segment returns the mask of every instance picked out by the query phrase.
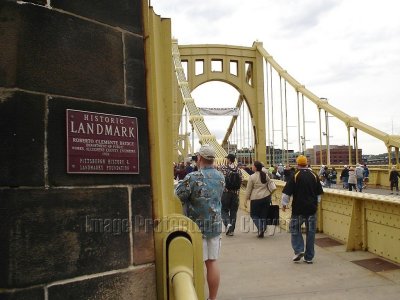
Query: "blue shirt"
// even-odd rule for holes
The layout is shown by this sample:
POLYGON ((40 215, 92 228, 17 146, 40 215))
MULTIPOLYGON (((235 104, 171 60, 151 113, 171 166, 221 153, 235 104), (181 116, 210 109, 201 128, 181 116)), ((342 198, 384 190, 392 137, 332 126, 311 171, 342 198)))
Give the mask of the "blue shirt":
POLYGON ((198 225, 202 233, 205 238, 211 238, 220 235, 222 230, 221 213, 221 198, 225 185, 225 179, 221 172, 220 172, 211 166, 207 166, 197 171, 187 174, 183 180, 179 182, 175 189, 175 193, 182 203, 185 208, 185 214, 198 225))

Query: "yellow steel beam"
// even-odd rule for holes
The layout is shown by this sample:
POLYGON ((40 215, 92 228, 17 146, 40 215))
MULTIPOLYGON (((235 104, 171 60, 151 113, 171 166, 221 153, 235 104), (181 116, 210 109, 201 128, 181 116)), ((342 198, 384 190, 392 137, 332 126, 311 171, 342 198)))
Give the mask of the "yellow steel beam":
POLYGON ((165 63, 165 61, 171 62, 171 56, 169 51, 163 49, 170 49, 171 41, 171 19, 162 19, 154 13, 151 6, 148 13, 145 16, 145 53, 147 74, 146 81, 147 86, 148 108, 148 115, 150 150, 151 163, 150 166, 152 174, 157 174, 157 176, 151 176, 152 182, 152 188, 155 218, 161 218, 170 213, 175 211, 174 196, 171 186, 173 186, 172 165, 172 150, 174 146, 172 140, 169 135, 172 130, 172 124, 170 116, 172 115, 172 86, 171 86, 173 70, 171 63, 165 63), (165 149, 171 149, 171 151, 165 151, 165 149))
POLYGON ((288 83, 314 103, 318 108, 322 108, 346 124, 346 126, 356 128, 380 140, 387 146, 393 146, 399 148, 400 146, 400 136, 396 135, 390 135, 367 124, 359 121, 357 117, 353 117, 340 110, 333 106, 328 103, 328 101, 317 96, 307 89, 278 64, 274 59, 263 47, 261 42, 255 42, 254 44, 259 52, 262 54, 265 59, 288 83))
MULTIPOLYGON (((195 223, 180 214, 173 214, 182 212, 182 207, 173 192, 173 182, 172 169, 174 141, 170 138, 173 131, 173 109, 174 82, 173 69, 171 61, 171 20, 157 16, 151 7, 144 6, 149 9, 144 9, 144 19, 146 74, 149 134, 151 179, 154 219, 161 220, 154 232, 156 254, 157 286, 158 299, 162 300, 167 298, 168 283, 166 246, 169 236, 178 231, 183 231, 190 237, 193 247, 193 279, 196 292, 202 299, 204 292, 204 288, 202 252, 202 240, 201 233, 195 231, 195 223)), ((175 248, 174 253, 180 253, 175 248)))

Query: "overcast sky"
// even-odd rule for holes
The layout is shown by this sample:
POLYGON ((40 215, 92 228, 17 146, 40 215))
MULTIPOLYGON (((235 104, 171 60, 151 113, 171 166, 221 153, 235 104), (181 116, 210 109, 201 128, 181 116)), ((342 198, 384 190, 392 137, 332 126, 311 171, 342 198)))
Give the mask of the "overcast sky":
MULTIPOLYGON (((328 98, 330 104, 352 116, 358 117, 361 121, 390 134, 400 134, 400 1, 395 0, 202 0, 150 0, 155 12, 165 18, 172 18, 172 36, 178 39, 178 44, 225 44, 251 47, 255 40, 262 41, 264 47, 284 69, 308 89, 318 96, 328 98)), ((359 138, 359 146, 365 154, 384 153, 386 149, 383 143, 360 133, 359 138)), ((339 129, 331 125, 331 144, 344 144, 347 140, 345 130, 339 129)), ((209 85, 208 90, 205 85, 192 92, 196 102, 202 97, 211 98, 208 93, 216 86, 209 85)), ((219 137, 223 133, 224 129, 210 125, 210 130, 219 137)), ((214 107, 226 107, 236 102, 237 97, 229 100, 229 104, 214 105, 214 107)), ((313 137, 309 143, 316 144, 320 141, 313 137)), ((292 141, 295 149, 297 141, 292 141)), ((318 118, 312 115, 311 119, 318 118)))

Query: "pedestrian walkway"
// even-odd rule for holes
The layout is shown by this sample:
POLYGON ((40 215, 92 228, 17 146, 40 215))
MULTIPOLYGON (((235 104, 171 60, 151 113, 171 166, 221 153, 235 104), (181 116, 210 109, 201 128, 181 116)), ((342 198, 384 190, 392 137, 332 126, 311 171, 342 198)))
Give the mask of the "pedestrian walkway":
MULTIPOLYGON (((277 299, 345 299, 358 300, 375 299, 396 300, 400 299, 400 269, 374 272, 352 262, 367 259, 378 258, 378 256, 364 251, 346 252, 344 245, 324 247, 315 246, 316 255, 313 264, 299 263, 292 263, 293 254, 290 243, 290 234, 283 230, 277 230, 274 236, 267 236, 262 239, 257 238, 256 232, 249 232, 243 230, 245 224, 246 229, 252 223, 247 212, 239 210, 239 218, 234 237, 223 235, 222 240, 222 248, 219 261, 221 272, 221 280, 218 300, 277 299)), ((328 238, 323 234, 316 234, 317 241, 322 238, 328 238)), ((393 267, 400 267, 396 263, 393 267)))

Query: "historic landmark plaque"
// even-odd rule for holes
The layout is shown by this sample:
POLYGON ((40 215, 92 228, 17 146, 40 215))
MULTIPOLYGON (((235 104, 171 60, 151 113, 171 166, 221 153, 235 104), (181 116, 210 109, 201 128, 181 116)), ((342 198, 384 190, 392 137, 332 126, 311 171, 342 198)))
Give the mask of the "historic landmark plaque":
POLYGON ((139 174, 138 134, 137 118, 133 117, 107 114, 85 111, 66 109, 67 149, 67 173, 110 174, 139 174))

